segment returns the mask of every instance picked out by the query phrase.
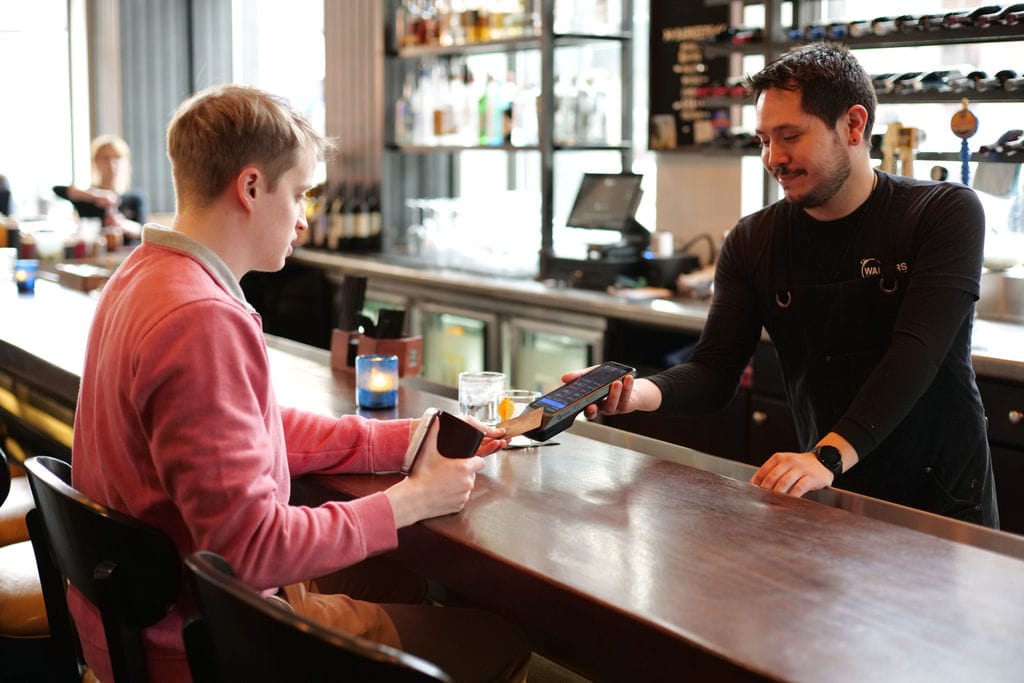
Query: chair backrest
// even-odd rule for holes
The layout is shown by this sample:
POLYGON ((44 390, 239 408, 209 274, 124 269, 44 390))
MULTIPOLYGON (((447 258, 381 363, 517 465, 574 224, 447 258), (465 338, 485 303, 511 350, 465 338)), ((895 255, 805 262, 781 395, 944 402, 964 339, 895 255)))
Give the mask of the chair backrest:
POLYGON ((332 630, 261 597, 258 592, 238 579, 227 562, 214 552, 202 551, 185 558, 186 573, 198 610, 198 618, 186 626, 186 648, 190 658, 212 663, 216 671, 212 678, 228 683, 243 682, 271 682, 325 680, 325 675, 338 680, 393 682, 451 681, 449 677, 432 663, 390 647, 332 630), (211 650, 195 652, 193 642, 205 643, 211 650))
MULTIPOLYGON (((99 610, 103 622, 115 683, 149 680, 141 635, 142 629, 162 619, 176 603, 181 585, 182 565, 176 546, 165 534, 128 516, 108 508, 80 493, 70 485, 71 469, 67 462, 47 456, 34 456, 25 462, 36 504, 36 519, 29 518, 31 539, 36 551, 48 614, 54 609, 68 613, 63 588, 68 582, 99 610)), ((77 640, 72 629, 70 637, 74 649, 68 651, 66 642, 63 655, 79 659, 77 640)))
POLYGON ((4 503, 10 491, 11 483, 11 474, 8 461, 8 456, 1 446, 0 448, 0 460, 3 460, 0 464, 0 506, 4 503))

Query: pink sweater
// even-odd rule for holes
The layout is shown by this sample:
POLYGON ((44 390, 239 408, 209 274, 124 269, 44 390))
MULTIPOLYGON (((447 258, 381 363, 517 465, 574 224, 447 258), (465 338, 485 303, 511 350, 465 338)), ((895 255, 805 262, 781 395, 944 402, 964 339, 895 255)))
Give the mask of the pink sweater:
MULTIPOLYGON (((383 493, 344 503, 328 503, 316 508, 289 506, 290 478, 304 474, 399 470, 409 438, 410 421, 373 421, 354 416, 332 418, 280 407, 275 400, 259 315, 246 303, 237 282, 217 255, 180 233, 147 225, 143 244, 124 262, 102 292, 90 334, 75 421, 73 452, 73 483, 81 492, 164 531, 174 540, 183 556, 202 548, 224 555, 244 581, 265 590, 325 574, 396 546, 397 536, 392 510, 383 493)), ((177 610, 146 632, 152 681, 189 680, 181 636, 182 615, 177 610)), ((112 681, 99 613, 75 592, 68 597, 90 666, 102 681, 112 681)))

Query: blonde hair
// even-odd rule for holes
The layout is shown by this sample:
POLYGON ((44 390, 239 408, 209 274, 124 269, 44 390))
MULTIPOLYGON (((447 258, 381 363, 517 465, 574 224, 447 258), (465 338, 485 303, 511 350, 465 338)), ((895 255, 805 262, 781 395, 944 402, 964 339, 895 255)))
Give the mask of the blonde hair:
POLYGON ((117 157, 126 160, 117 175, 113 180, 112 187, 106 188, 123 195, 129 189, 131 181, 131 155, 129 146, 123 139, 115 135, 105 134, 96 137, 91 142, 92 184, 96 187, 102 187, 102 175, 96 163, 99 154, 105 149, 112 149, 117 157))
POLYGON ((335 150, 332 141, 315 131, 309 121, 282 98, 249 86, 221 85, 202 90, 181 104, 169 123, 167 134, 167 148, 179 207, 192 205, 207 206, 229 186, 244 167, 253 164, 265 172, 272 190, 284 173, 299 163, 302 152, 312 148, 320 158, 325 158, 335 150))

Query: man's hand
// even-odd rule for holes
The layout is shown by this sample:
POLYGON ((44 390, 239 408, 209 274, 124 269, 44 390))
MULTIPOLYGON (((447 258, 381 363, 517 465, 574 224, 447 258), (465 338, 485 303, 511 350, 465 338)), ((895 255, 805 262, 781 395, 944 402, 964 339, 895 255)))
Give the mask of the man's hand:
POLYGON ((477 456, 483 457, 501 450, 508 445, 509 439, 505 438, 505 429, 487 426, 470 416, 463 416, 461 419, 471 424, 484 434, 483 440, 476 453, 477 456))
MULTIPOLYGON (((397 528, 408 526, 420 520, 461 511, 468 500, 475 483, 475 475, 485 464, 479 455, 463 459, 452 459, 441 456, 436 445, 439 423, 435 421, 425 439, 421 456, 417 460, 412 473, 404 480, 388 488, 385 492, 391 504, 397 528)), ((504 440, 500 438, 504 430, 490 429, 491 439, 482 444, 477 453, 490 453, 504 446, 504 440)))
POLYGON ((749 482, 760 487, 799 497, 809 492, 821 489, 831 485, 834 477, 831 471, 821 464, 813 453, 780 452, 772 455, 755 473, 749 482))

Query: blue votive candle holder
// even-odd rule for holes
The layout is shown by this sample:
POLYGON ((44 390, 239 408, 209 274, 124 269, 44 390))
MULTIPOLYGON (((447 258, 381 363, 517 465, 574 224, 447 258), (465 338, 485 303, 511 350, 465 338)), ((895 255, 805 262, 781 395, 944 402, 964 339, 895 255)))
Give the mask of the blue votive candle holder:
POLYGON ((27 294, 34 292, 38 269, 39 262, 35 259, 19 259, 15 261, 14 275, 14 279, 17 285, 18 292, 27 294))
POLYGON ((356 384, 356 402, 359 408, 368 409, 376 409, 391 408, 397 405, 399 379, 398 362, 398 357, 393 355, 367 354, 357 356, 355 360, 356 384))

